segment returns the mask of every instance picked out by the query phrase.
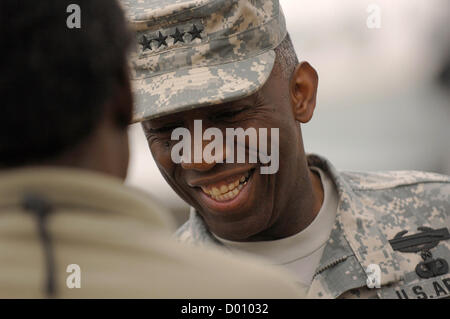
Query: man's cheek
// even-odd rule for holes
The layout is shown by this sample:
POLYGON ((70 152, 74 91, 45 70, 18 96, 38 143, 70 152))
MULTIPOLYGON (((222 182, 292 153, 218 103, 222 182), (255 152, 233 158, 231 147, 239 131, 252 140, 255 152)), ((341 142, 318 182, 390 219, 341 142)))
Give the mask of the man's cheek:
POLYGON ((162 167, 160 166, 167 167, 173 164, 170 160, 170 152, 166 151, 163 147, 156 145, 150 145, 150 150, 155 161, 158 166, 162 167))
POLYGON ((187 190, 184 186, 185 184, 181 176, 179 176, 180 171, 176 170, 178 164, 174 164, 171 159, 170 154, 168 155, 159 154, 155 154, 154 159, 163 177, 169 185, 180 197, 186 201, 189 198, 186 195, 187 190))

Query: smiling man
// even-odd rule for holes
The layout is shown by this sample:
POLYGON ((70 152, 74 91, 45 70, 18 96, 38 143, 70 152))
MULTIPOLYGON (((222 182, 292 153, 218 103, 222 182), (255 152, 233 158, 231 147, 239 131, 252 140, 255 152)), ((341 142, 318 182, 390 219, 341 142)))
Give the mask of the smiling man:
POLYGON ((300 124, 310 122, 316 105, 318 74, 308 62, 299 63, 286 29, 282 10, 277 0, 125 1, 125 5, 136 33, 138 46, 132 60, 134 89, 138 105, 133 119, 141 122, 154 158, 163 176, 171 186, 192 208, 189 221, 178 230, 177 236, 182 241, 215 245, 235 253, 246 252, 264 257, 272 264, 283 265, 295 274, 298 282, 309 287, 308 295, 313 298, 360 297, 400 298, 441 297, 450 295, 448 268, 450 249, 448 232, 450 203, 450 177, 419 172, 351 173, 338 171, 325 159, 316 155, 305 155, 300 124), (279 158, 279 168, 269 174, 263 172, 275 158, 279 158), (191 139, 184 149, 179 148, 181 127, 185 133, 182 140, 191 139), (225 140, 214 148, 210 145, 218 136, 225 140), (238 151, 245 150, 245 161, 239 160, 238 151), (250 132, 257 131, 258 144, 250 132), (266 129, 267 136, 260 135, 261 129, 266 129), (238 135, 229 138, 230 129, 238 135))

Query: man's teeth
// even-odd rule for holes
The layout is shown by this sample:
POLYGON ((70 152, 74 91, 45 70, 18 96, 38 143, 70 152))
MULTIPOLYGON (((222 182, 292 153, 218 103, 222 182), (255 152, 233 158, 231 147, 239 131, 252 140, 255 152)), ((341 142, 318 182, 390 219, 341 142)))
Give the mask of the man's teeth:
POLYGON ((225 201, 230 200, 234 198, 238 195, 245 184, 247 183, 249 175, 249 171, 241 176, 237 177, 234 181, 232 181, 225 183, 221 182, 217 184, 213 185, 203 186, 201 188, 203 192, 212 198, 217 201, 225 201))

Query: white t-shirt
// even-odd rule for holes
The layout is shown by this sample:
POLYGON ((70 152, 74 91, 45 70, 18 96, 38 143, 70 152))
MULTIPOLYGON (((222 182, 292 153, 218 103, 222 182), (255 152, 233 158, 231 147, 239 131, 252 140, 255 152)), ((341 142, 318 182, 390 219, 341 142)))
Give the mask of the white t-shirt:
POLYGON ((214 236, 232 251, 239 251, 257 255, 270 260, 272 264, 284 266, 293 273, 302 285, 309 287, 312 281, 314 273, 321 259, 325 245, 328 240, 335 221, 338 203, 338 195, 335 186, 330 178, 321 170, 315 167, 310 167, 313 171, 319 172, 324 191, 324 200, 321 209, 313 221, 307 228, 292 236, 277 240, 270 241, 248 242, 237 242, 227 240, 214 236))

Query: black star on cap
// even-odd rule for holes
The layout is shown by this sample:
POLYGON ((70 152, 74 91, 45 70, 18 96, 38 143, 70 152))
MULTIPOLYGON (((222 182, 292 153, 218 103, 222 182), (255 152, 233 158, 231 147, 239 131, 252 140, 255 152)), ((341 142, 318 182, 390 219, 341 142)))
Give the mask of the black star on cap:
POLYGON ((185 42, 183 38, 183 37, 185 33, 183 32, 182 34, 178 29, 177 27, 176 30, 174 34, 170 36, 174 39, 174 44, 178 42, 185 42))
POLYGON ((153 39, 156 41, 158 41, 158 48, 162 46, 162 45, 166 45, 167 47, 166 38, 167 40, 167 36, 163 36, 161 32, 159 32, 158 38, 153 39))
POLYGON ((152 50, 151 45, 151 41, 153 40, 149 39, 146 39, 148 38, 144 35, 143 35, 140 42, 139 43, 143 46, 142 50, 145 51, 147 49, 152 50))
POLYGON ((189 32, 192 36, 192 37, 191 41, 197 38, 202 39, 201 35, 199 34, 204 30, 198 30, 196 26, 197 25, 194 25, 192 31, 189 31, 189 32))

